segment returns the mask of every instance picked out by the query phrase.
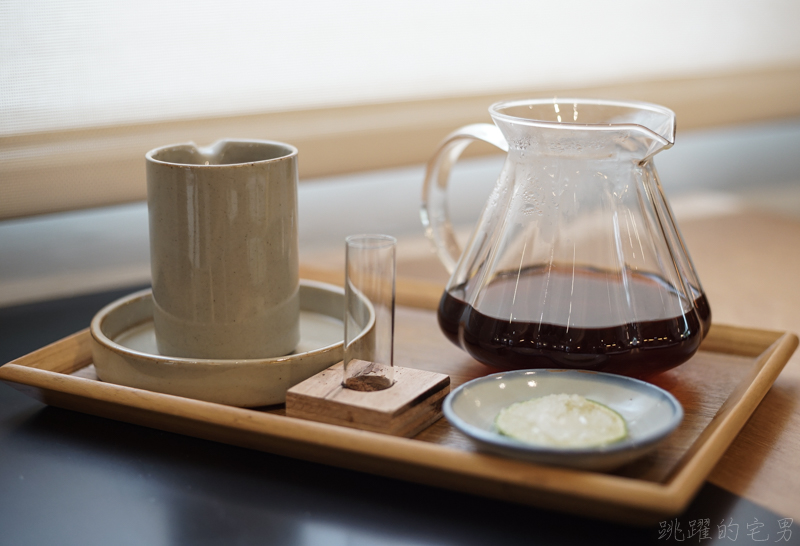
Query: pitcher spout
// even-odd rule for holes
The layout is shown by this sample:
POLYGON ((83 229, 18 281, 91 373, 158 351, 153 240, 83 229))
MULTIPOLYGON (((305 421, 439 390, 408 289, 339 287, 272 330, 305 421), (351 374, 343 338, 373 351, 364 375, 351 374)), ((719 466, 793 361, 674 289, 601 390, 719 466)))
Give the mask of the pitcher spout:
POLYGON ((640 137, 646 148, 645 156, 640 163, 645 163, 656 154, 661 151, 670 148, 674 144, 676 124, 675 123, 676 117, 673 111, 661 106, 645 103, 629 103, 632 105, 629 114, 631 119, 625 121, 632 126, 631 131, 641 131, 640 137))
POLYGON ((490 109, 491 116, 504 135, 512 149, 516 148, 523 152, 532 147, 537 154, 562 155, 629 156, 642 165, 657 153, 673 145, 675 133, 675 115, 672 110, 655 104, 631 101, 612 101, 593 99, 555 99, 501 102, 494 104, 490 109))

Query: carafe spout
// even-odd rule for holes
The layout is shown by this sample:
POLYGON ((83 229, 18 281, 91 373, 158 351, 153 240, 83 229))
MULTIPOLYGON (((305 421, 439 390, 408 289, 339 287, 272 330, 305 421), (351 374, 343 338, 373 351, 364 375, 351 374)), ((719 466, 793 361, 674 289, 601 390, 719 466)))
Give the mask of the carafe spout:
POLYGON ((643 165, 657 153, 673 145, 675 132, 675 114, 669 109, 649 103, 576 99, 554 99, 550 101, 523 101, 499 103, 490 107, 490 114, 508 142, 511 149, 517 149, 526 154, 573 156, 581 158, 627 157, 643 165))
POLYGON ((640 164, 642 165, 648 162, 654 155, 663 150, 670 148, 674 143, 676 126, 675 125, 675 114, 671 110, 661 107, 650 109, 643 109, 636 112, 632 117, 631 123, 642 132, 641 137, 646 145, 645 157, 641 159, 640 164))

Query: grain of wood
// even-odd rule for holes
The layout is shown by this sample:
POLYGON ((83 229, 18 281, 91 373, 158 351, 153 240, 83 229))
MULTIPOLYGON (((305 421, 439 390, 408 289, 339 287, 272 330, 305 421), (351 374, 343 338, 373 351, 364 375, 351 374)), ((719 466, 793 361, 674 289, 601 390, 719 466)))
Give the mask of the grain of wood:
MULTIPOLYGON (((88 331, 83 331, 56 344, 26 356, 0 368, 0 379, 48 404, 169 431, 284 455, 506 500, 631 523, 652 524, 683 509, 742 425, 797 344, 797 337, 786 334, 770 347, 761 345, 763 359, 721 355, 715 365, 702 354, 674 371, 676 385, 687 385, 695 398, 681 394, 689 415, 703 407, 699 420, 688 419, 690 430, 685 445, 713 412, 709 436, 702 431, 686 453, 679 448, 665 450, 663 457, 656 457, 645 470, 624 470, 615 475, 545 467, 479 453, 442 419, 410 441, 372 432, 285 417, 283 408, 266 408, 261 411, 235 408, 109 384, 91 379, 90 373, 83 377, 50 371, 64 368, 64 362, 89 361, 88 331), (744 370, 745 375, 758 371, 754 383, 761 390, 756 393, 739 389, 742 400, 726 399, 722 382, 685 381, 680 370, 694 370, 712 379, 720 373, 719 366, 744 370), (743 411, 731 411, 722 424, 713 407, 722 400, 743 411)), ((445 370, 454 367, 460 369, 459 382, 491 372, 443 341, 435 327, 435 313, 426 310, 400 309, 397 318, 398 345, 402 347, 395 359, 420 369, 445 370), (422 330, 435 334, 419 345, 407 336, 418 336, 422 330)), ((739 331, 733 328, 720 330, 736 338, 739 331)))
MULTIPOLYGON (((800 333, 800 221, 778 214, 751 210, 735 214, 691 219, 680 223, 680 228, 711 306, 714 328, 702 346, 704 350, 754 356, 753 351, 774 339, 775 331, 800 333), (736 332, 726 331, 729 324, 736 332)), ((780 514, 800 518, 800 414, 800 354, 795 352, 745 427, 724 455, 709 478, 714 484, 763 505, 780 514)), ((435 255, 417 254, 405 261, 398 251, 398 270, 420 281, 425 281, 442 291, 446 277, 435 255)), ((470 366, 468 357, 454 356, 450 370, 455 382, 470 366)), ((420 308, 435 309, 439 299, 431 297, 419 304, 420 308)), ((441 334, 430 333, 431 339, 438 337, 445 340, 441 334)), ((413 337, 418 344, 422 331, 413 337)), ((433 434, 441 427, 435 426, 428 433, 433 434)), ((419 245, 427 242, 419 237, 419 245)))
POLYGON ((342 388, 343 366, 341 362, 289 389, 286 399, 286 415, 288 416, 400 436, 413 436, 441 417, 441 404, 449 389, 450 380, 448 375, 411 368, 394 367, 395 383, 385 390, 366 392, 342 388))
MULTIPOLYGON (((90 364, 88 332, 82 332, 0 368, 0 378, 46 403, 152 427, 276 453, 509 500, 626 521, 650 522, 681 509, 709 473, 713 483, 789 517, 800 518, 800 406, 800 355, 790 356, 797 344, 797 336, 764 330, 800 331, 800 254, 796 251, 800 236, 800 223, 772 215, 748 214, 685 222, 681 227, 714 313, 714 327, 697 357, 659 378, 659 384, 675 392, 687 411, 685 425, 654 455, 614 474, 598 474, 543 467, 480 454, 469 440, 441 419, 411 440, 286 418, 282 406, 259 411, 243 410, 100 383, 90 377, 65 376, 90 364), (784 361, 789 360, 784 371, 778 376, 784 361)), ((395 363, 399 366, 450 374, 453 387, 491 371, 446 340, 437 327, 432 294, 443 287, 439 265, 431 262, 429 279, 424 264, 414 264, 421 274, 417 281, 432 282, 429 296, 417 309, 402 307, 397 310, 395 363)))

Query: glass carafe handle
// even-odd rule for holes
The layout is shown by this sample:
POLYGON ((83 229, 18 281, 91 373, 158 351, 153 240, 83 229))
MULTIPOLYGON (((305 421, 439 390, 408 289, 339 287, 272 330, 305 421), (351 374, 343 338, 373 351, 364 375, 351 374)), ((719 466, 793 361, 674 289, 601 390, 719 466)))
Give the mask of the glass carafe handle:
POLYGON ((443 140, 435 154, 428 163, 424 183, 420 215, 427 236, 433 243, 441 260, 449 274, 453 273, 461 253, 461 249, 455 237, 447 204, 447 188, 451 169, 466 147, 475 140, 480 140, 493 145, 505 152, 508 152, 508 145, 500 130, 495 125, 482 123, 465 126, 451 133, 443 140))

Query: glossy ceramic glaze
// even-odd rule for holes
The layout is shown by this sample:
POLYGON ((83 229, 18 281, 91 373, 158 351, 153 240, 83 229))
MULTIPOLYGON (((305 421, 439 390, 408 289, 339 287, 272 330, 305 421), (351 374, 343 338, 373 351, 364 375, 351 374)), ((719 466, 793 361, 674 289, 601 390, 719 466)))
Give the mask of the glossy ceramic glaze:
POLYGON ((155 326, 159 349, 162 353, 189 358, 245 359, 273 357, 292 353, 299 340, 297 205, 297 150, 290 145, 269 141, 222 140, 207 148, 199 148, 192 143, 157 148, 147 154, 148 209, 155 326))
POLYGON ((657 447, 682 421, 683 410, 679 402, 667 391, 646 382, 622 376, 597 372, 543 369, 539 370, 521 370, 494 374, 468 382, 451 393, 446 400, 443 409, 445 416, 457 428, 472 439, 483 450, 502 455, 550 465, 574 467, 589 470, 611 470, 639 458, 657 447), (617 412, 625 419, 628 429, 628 437, 618 442, 599 447, 567 449, 533 446, 502 435, 495 429, 495 420, 500 410, 514 403, 546 396, 552 394, 576 394, 605 405, 617 412))

